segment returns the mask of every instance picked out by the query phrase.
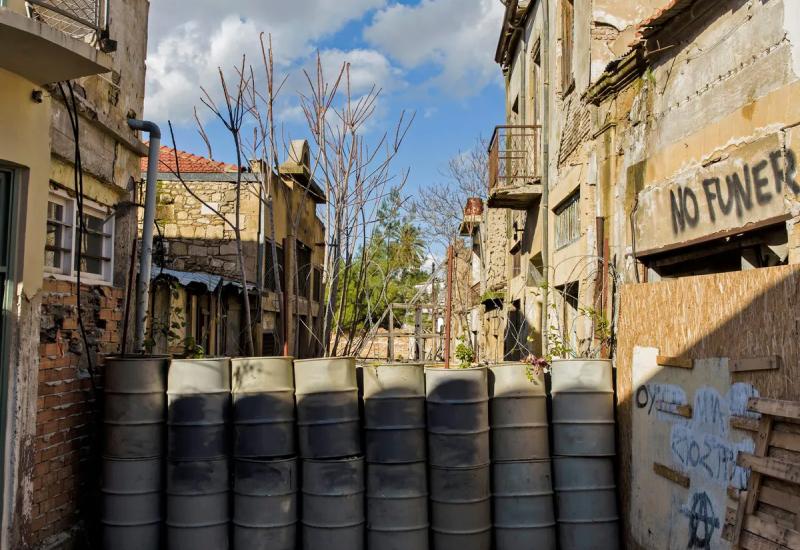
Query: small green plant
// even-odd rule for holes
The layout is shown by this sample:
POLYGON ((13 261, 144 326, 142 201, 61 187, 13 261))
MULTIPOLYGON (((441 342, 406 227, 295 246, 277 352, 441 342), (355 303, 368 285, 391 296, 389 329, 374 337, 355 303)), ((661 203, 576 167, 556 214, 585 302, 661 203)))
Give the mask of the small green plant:
POLYGON ((496 301, 504 299, 504 293, 497 291, 486 290, 481 296, 480 299, 481 302, 496 301))
POLYGON ((474 361, 475 357, 474 351, 464 336, 458 338, 458 343, 455 350, 455 357, 459 362, 459 368, 467 368, 471 366, 474 361))
POLYGON ((177 348, 182 350, 181 355, 187 358, 205 358, 205 349, 197 343, 193 336, 185 336, 185 329, 187 325, 183 308, 172 306, 172 302, 180 297, 179 286, 176 281, 171 281, 170 286, 169 314, 167 318, 163 320, 153 318, 151 322, 151 336, 145 339, 144 344, 147 353, 152 353, 156 345, 156 337, 163 337, 166 341, 168 350, 177 348))
POLYGON ((533 382, 544 374, 549 367, 550 363, 545 357, 538 357, 530 353, 523 361, 526 366, 526 375, 529 381, 533 382))

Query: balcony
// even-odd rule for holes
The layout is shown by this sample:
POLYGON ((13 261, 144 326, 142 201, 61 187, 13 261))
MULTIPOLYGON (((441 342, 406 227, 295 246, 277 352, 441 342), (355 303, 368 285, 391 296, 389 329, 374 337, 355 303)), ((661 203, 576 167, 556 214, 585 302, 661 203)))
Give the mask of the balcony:
POLYGON ((489 190, 488 207, 493 208, 502 208, 518 210, 525 210, 534 204, 542 195, 541 172, 541 126, 506 125, 495 127, 488 151, 489 157, 488 167, 489 171, 489 190))
POLYGON ((104 73, 111 70, 111 57, 104 52, 114 50, 115 43, 107 37, 109 0, 8 0, 4 3, 0 0, 0 62, 0 67, 39 85, 104 73))

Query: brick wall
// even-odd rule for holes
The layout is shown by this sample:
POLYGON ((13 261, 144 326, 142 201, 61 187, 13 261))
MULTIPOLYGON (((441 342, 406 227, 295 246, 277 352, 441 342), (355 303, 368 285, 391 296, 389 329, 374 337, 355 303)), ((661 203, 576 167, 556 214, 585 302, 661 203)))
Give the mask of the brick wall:
MULTIPOLYGON (((98 494, 101 425, 99 404, 88 368, 78 327, 76 284, 48 279, 44 281, 41 320, 36 428, 35 464, 32 476, 33 500, 28 544, 34 547, 55 544, 57 548, 82 548, 86 546, 84 534, 93 530, 81 530, 82 524, 96 527, 98 494)), ((124 295, 122 290, 104 286, 82 286, 83 316, 95 366, 102 359, 101 355, 119 352, 124 295)), ((96 373, 94 384, 98 389, 102 387, 101 366, 96 373)))

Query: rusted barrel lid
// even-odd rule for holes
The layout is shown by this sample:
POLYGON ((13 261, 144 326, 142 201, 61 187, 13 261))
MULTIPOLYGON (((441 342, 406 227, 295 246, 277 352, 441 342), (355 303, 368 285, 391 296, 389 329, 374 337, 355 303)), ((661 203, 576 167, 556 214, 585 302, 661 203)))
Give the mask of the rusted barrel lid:
POLYGON ((467 199, 466 206, 464 211, 465 215, 481 215, 483 212, 483 202, 481 198, 475 197, 471 197, 467 199))

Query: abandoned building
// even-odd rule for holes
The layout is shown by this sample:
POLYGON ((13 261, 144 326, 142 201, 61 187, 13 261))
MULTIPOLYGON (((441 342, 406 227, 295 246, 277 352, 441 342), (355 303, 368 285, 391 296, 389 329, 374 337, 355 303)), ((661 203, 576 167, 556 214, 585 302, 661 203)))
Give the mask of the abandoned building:
POLYGON ((3 386, 1 414, 3 456, 0 547, 18 549, 68 544, 84 536, 79 528, 98 513, 95 491, 98 454, 98 391, 102 384, 102 356, 118 352, 124 337, 122 313, 132 245, 136 235, 136 213, 133 206, 140 159, 148 150, 128 124, 128 119, 140 117, 143 109, 148 2, 144 0, 121 2, 86 1, 80 9, 70 3, 0 1, 0 119, 5 129, 0 138, 0 183, 3 304, 1 356, 3 386))
MULTIPOLYGON (((234 224, 238 224, 241 236, 244 265, 254 322, 255 355, 281 355, 286 350, 295 357, 314 357, 321 347, 320 324, 324 227, 316 212, 317 205, 325 202, 324 193, 310 174, 308 143, 301 140, 292 143, 290 152, 276 174, 256 160, 238 174, 236 166, 162 146, 159 161, 156 222, 157 232, 153 277, 156 284, 152 297, 153 319, 148 328, 154 351, 182 356, 191 353, 213 356, 239 356, 244 354, 243 332, 245 328, 242 291, 234 224), (262 177, 266 177, 274 198, 270 206, 263 197, 262 177), (236 218, 237 182, 241 185, 238 223, 236 218), (272 242, 277 262, 273 263, 272 242)), ((147 160, 142 159, 142 173, 147 171, 147 160)))
POLYGON ((746 406, 748 396, 798 400, 796 377, 797 327, 777 321, 796 305, 800 238, 800 185, 797 178, 796 98, 800 72, 800 41, 795 28, 798 6, 790 1, 575 2, 570 0, 532 2, 508 1, 496 56, 506 78, 506 120, 495 129, 489 148, 488 202, 482 216, 466 209, 460 233, 471 240, 478 269, 472 280, 481 287, 481 304, 474 309, 476 338, 488 360, 519 360, 520 352, 555 357, 611 357, 616 364, 620 462, 619 473, 625 548, 731 548, 729 512, 747 486, 747 472, 735 464, 737 452, 753 450, 753 414, 746 406), (713 441, 714 469, 686 454, 689 449, 713 441), (725 427, 704 425, 704 405, 717 403, 725 427), (697 528, 698 503, 702 503, 706 531, 697 528))

